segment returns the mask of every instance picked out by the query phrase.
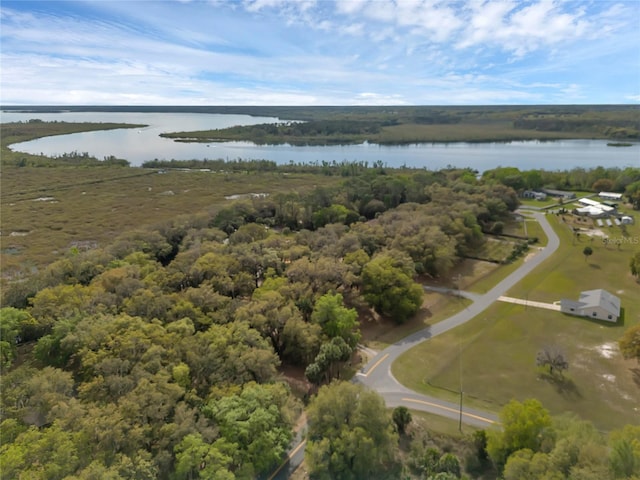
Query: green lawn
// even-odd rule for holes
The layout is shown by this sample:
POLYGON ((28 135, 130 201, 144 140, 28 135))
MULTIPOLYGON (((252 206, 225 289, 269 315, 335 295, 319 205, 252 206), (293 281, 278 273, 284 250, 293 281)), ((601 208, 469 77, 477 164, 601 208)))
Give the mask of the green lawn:
POLYGON ((491 271, 489 274, 475 282, 465 289, 471 292, 484 294, 489 291, 494 286, 518 268, 524 262, 524 257, 520 257, 515 261, 509 264, 501 266, 495 270, 491 271))
POLYGON ((530 218, 526 218, 523 224, 523 233, 529 238, 538 238, 538 243, 532 244, 532 248, 537 247, 546 246, 547 242, 547 237, 539 223, 534 219, 530 218))
POLYGON ((510 239, 503 237, 499 237, 487 236, 485 243, 474 253, 474 256, 484 259, 499 262, 506 260, 513 250, 516 244, 523 241, 518 241, 515 239, 510 239))
MULTIPOLYGON (((553 301, 565 297, 576 298, 581 290, 604 287, 621 298, 624 314, 624 324, 611 325, 549 311, 502 303, 497 303, 467 324, 423 343, 401 356, 392 367, 393 373, 400 382, 414 390, 457 401, 461 370, 465 404, 495 411, 511 399, 538 398, 554 414, 570 410, 594 422, 599 429, 608 430, 631 422, 640 423, 640 368, 635 362, 623 360, 616 350, 616 342, 627 327, 640 322, 640 304, 639 285, 629 273, 628 259, 640 246, 628 244, 608 248, 587 239, 573 243, 571 231, 551 214, 549 219, 561 238, 561 245, 555 255, 510 291, 508 295, 532 300, 553 301), (536 353, 545 345, 557 345, 567 352, 570 368, 563 379, 542 377, 535 364, 536 353), (586 245, 591 245, 595 253, 586 261, 581 252, 586 245)), ((637 224, 629 232, 630 238, 638 238, 639 230, 637 224)), ((500 269, 488 278, 495 284, 500 269)))
POLYGON ((479 429, 480 428, 470 425, 462 424, 462 432, 460 432, 458 420, 454 420, 443 416, 411 409, 411 413, 414 424, 413 426, 427 430, 431 433, 440 434, 455 439, 460 439, 469 434, 479 429))
POLYGON ((521 205, 527 207, 527 206, 534 207, 542 208, 549 207, 553 205, 558 204, 558 199, 554 197, 548 197, 543 200, 541 200, 522 198, 519 199, 521 205))
MULTIPOLYGON (((574 239, 571 230, 555 215, 547 215, 548 219, 561 239, 561 244, 554 256, 545 262, 532 274, 527 277, 508 292, 509 296, 524 298, 526 295, 530 300, 552 302, 564 297, 577 298, 580 291, 598 288, 605 288, 621 298, 622 304, 625 309, 627 321, 636 323, 640 314, 640 289, 630 273, 629 260, 633 254, 640 249, 640 244, 625 243, 620 246, 606 246, 600 237, 590 237, 583 235, 574 239), (590 246, 594 252, 587 260, 582 252, 586 246, 590 246)), ((640 229, 638 225, 628 227, 628 240, 640 239, 640 229)), ((611 238, 623 237, 619 227, 612 227, 607 232, 611 238)))

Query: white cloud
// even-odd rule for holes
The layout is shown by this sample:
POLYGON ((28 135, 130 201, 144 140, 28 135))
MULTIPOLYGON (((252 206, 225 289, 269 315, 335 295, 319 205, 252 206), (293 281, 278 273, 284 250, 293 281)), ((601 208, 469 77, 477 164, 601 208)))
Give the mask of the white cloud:
POLYGON ((464 3, 439 0, 347 0, 343 2, 275 0, 247 0, 243 2, 90 2, 82 6, 92 14, 84 17, 81 10, 67 9, 68 3, 32 10, 4 7, 0 12, 2 49, 1 92, 4 103, 202 103, 309 104, 458 103, 559 102, 563 99, 594 102, 587 93, 608 91, 600 98, 613 98, 607 72, 615 73, 617 99, 621 103, 637 95, 639 63, 636 50, 640 35, 634 24, 640 20, 640 4, 623 3, 602 5, 597 2, 538 0, 477 0, 464 3))
POLYGON ((359 36, 363 34, 365 30, 365 27, 363 23, 352 23, 354 24, 347 25, 341 29, 342 32, 346 34, 355 36, 359 36))

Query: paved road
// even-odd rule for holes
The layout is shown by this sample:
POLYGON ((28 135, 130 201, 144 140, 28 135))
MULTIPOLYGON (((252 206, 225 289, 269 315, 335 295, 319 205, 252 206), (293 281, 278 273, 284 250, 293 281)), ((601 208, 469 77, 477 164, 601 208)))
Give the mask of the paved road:
MULTIPOLYGON (((411 409, 423 411, 458 420, 460 415, 460 405, 417 393, 400 384, 391 374, 391 365, 399 356, 409 349, 421 343, 467 322, 482 312, 555 252, 559 245, 559 239, 542 213, 535 212, 531 215, 538 220, 548 239, 547 246, 540 250, 535 256, 531 257, 516 270, 485 294, 471 294, 467 292, 459 292, 460 295, 473 300, 472 304, 462 311, 447 319, 413 334, 379 352, 358 372, 353 381, 364 385, 378 392, 385 400, 388 407, 405 406, 411 409)), ((483 428, 497 422, 497 416, 491 413, 463 407, 462 422, 483 428)), ((278 472, 270 478, 279 480, 288 478, 303 459, 304 442, 295 445, 289 458, 278 472)))
MULTIPOLYGON (((459 415, 459 406, 433 397, 418 394, 401 385, 393 376, 391 372, 391 365, 399 356, 409 349, 433 337, 448 331, 470 320, 482 312, 545 260, 551 256, 559 246, 559 239, 546 219, 544 214, 535 212, 533 216, 538 220, 548 238, 547 246, 531 257, 515 271, 486 293, 475 297, 474 302, 462 311, 443 321, 415 333, 403 339, 380 352, 364 366, 354 380, 375 390, 382 395, 389 406, 396 406, 402 404, 408 407, 450 417, 459 415), (422 404, 411 402, 401 403, 403 398, 411 398, 425 402, 422 404), (449 410, 455 408, 456 414, 449 410)), ((484 426, 496 421, 495 415, 485 412, 473 412, 466 410, 475 417, 463 415, 463 422, 484 426), (485 422, 476 417, 485 418, 485 422)))

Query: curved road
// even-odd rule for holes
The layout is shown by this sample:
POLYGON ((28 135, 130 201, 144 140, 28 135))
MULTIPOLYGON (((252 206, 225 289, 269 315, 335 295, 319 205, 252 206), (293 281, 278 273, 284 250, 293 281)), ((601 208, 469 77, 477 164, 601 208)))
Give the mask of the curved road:
MULTIPOLYGON (((539 222, 548 239, 547 246, 543 248, 535 255, 486 293, 481 295, 459 293, 474 301, 466 309, 434 325, 430 326, 407 337, 379 352, 354 377, 353 382, 362 384, 378 392, 384 399, 388 407, 404 406, 411 409, 423 411, 458 420, 460 415, 460 405, 417 393, 400 384, 391 374, 391 365, 400 355, 416 345, 465 323, 481 313, 556 251, 559 245, 559 239, 543 214, 537 212, 532 214, 539 222)), ((286 479, 302 461, 304 450, 304 441, 292 449, 289 459, 269 478, 275 480, 286 479)), ((466 424, 478 426, 483 428, 497 422, 497 415, 464 407, 461 420, 466 424)))
MULTIPOLYGON (((443 401, 434 397, 418 394, 400 384, 391 374, 391 365, 401 354, 420 343, 469 321, 482 312, 555 252, 559 245, 559 239, 542 213, 532 213, 543 229, 548 239, 548 244, 535 255, 486 293, 482 295, 467 296, 475 301, 467 308, 443 321, 415 333, 386 348, 369 361, 355 377, 354 381, 365 385, 381 394, 390 407, 402 405, 410 408, 429 412, 455 419, 459 417, 459 404, 443 401)), ((498 420, 494 414, 467 409, 463 411, 463 421, 469 424, 484 427, 498 420)))

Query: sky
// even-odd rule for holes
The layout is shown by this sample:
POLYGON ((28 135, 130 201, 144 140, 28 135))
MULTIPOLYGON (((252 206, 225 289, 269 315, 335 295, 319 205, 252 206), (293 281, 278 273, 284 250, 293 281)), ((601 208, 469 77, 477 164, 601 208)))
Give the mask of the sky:
POLYGON ((640 104, 640 0, 282 0, 48 1, 2 0, 0 7, 0 102, 4 105, 486 105, 513 104, 640 104))

